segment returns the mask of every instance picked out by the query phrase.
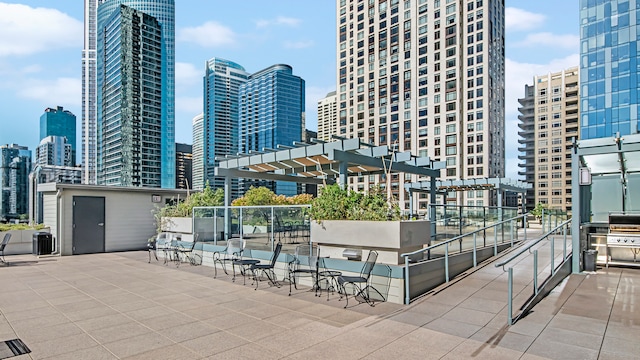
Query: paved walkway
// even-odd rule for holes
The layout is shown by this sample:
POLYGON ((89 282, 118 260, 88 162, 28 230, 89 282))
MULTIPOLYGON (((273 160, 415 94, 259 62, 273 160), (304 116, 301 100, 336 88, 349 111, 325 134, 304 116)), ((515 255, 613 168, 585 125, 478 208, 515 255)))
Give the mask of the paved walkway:
MULTIPOLYGON (((343 359, 369 358, 508 359, 636 359, 640 351, 640 269, 599 269, 597 273, 572 276, 536 307, 534 312, 511 327, 506 327, 506 273, 490 264, 456 282, 408 306, 384 303, 372 308, 363 303, 344 310, 336 295, 328 301, 302 289, 289 298, 287 285, 279 289, 261 283, 258 292, 248 285, 234 284, 226 275, 213 280, 211 267, 182 265, 178 269, 155 262, 148 264, 146 251, 37 259, 30 255, 6 257, 13 265, 0 267, 0 340, 21 338, 33 352, 13 359, 108 359, 125 358, 148 359, 254 358, 269 359, 312 359, 316 358, 343 359)), ((528 283, 515 278, 518 301, 526 297, 528 283)))

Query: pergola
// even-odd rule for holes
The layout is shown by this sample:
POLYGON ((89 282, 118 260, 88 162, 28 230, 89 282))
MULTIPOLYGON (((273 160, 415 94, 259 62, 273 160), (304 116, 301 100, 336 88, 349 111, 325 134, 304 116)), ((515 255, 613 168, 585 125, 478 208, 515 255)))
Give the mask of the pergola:
POLYGON ((239 154, 218 159, 220 164, 215 168, 215 175, 225 177, 225 205, 229 206, 230 182, 231 178, 245 178, 313 184, 333 183, 337 182, 342 187, 346 186, 348 176, 363 176, 375 174, 384 174, 407 173, 430 177, 434 181, 440 174, 439 170, 443 165, 438 162, 434 162, 427 157, 418 157, 408 152, 395 152, 387 146, 373 146, 362 142, 356 138, 328 142, 312 139, 310 143, 295 143, 293 147, 279 145, 277 149, 265 149, 261 152, 253 152, 249 154, 239 154))

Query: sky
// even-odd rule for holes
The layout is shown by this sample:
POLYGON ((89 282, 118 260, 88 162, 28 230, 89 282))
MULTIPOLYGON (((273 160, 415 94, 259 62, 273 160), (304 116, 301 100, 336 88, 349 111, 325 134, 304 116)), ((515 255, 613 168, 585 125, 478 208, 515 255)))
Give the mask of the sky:
MULTIPOLYGON (((334 0, 242 0, 242 6, 237 2, 218 0, 176 0, 176 141, 192 144, 192 118, 202 111, 202 79, 206 59, 217 57, 233 61, 252 73, 278 63, 292 65, 294 74, 306 80, 306 113, 307 129, 317 129, 316 102, 335 89, 336 16, 334 0)), ((81 53, 83 45, 83 0, 40 0, 0 1, 0 111, 0 145, 14 143, 35 149, 39 141, 39 118, 47 107, 62 106, 77 116, 78 156, 81 151, 81 53)), ((532 84, 534 76, 563 70, 579 64, 579 22, 578 1, 554 0, 506 0, 506 117, 506 177, 517 179, 518 98, 524 97, 524 84, 532 84)))

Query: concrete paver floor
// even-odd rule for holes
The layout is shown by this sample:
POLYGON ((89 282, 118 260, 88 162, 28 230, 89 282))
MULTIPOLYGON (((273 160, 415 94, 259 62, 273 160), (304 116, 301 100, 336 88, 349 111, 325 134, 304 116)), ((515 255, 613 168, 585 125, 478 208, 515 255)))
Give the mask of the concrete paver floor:
MULTIPOLYGON (((231 282, 230 277, 212 278, 213 269, 201 266, 148 264, 146 251, 35 259, 32 255, 8 256, 11 266, 0 266, 0 340, 21 338, 33 352, 13 359, 106 359, 127 358, 144 359, 261 358, 265 359, 360 358, 388 359, 392 357, 454 359, 466 358, 503 359, 617 359, 636 358, 640 352, 640 314, 639 310, 640 270, 619 268, 599 269, 597 273, 573 275, 537 306, 532 313, 511 327, 506 326, 506 274, 492 265, 481 268, 455 283, 408 306, 385 303, 372 307, 362 304, 343 309, 337 295, 317 297, 311 292, 300 290, 288 297, 288 285, 279 289, 261 284, 260 289, 231 282)), ((516 291, 522 292, 517 299, 525 298, 526 284, 515 284, 516 291)))

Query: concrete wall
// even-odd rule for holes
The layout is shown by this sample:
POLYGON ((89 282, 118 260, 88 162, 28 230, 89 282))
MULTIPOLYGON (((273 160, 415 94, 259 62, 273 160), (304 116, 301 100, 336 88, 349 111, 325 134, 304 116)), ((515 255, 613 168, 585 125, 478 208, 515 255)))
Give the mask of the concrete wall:
MULTIPOLYGON (((4 255, 26 254, 31 254, 33 246, 32 247, 33 235, 36 232, 48 232, 51 230, 46 228, 39 230, 32 229, 26 230, 14 230, 8 231, 11 235, 10 241, 5 248, 4 255)), ((1 242, 7 232, 1 232, 0 233, 0 240, 1 242)))

